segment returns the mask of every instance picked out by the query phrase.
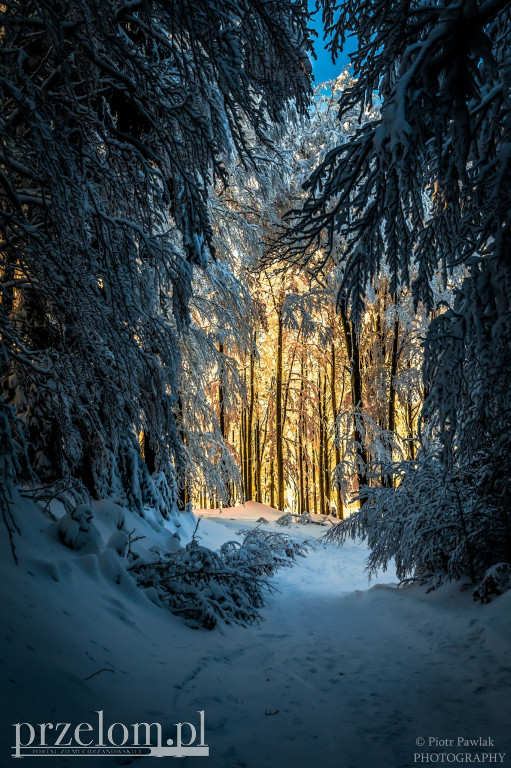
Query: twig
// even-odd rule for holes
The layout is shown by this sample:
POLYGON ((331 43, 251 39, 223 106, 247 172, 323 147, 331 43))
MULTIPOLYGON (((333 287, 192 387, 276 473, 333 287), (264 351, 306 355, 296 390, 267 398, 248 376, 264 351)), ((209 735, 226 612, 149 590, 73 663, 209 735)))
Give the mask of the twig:
POLYGON ((103 668, 84 678, 85 681, 90 679, 94 677, 102 672, 110 672, 114 673, 116 672, 112 669, 108 668, 103 668))

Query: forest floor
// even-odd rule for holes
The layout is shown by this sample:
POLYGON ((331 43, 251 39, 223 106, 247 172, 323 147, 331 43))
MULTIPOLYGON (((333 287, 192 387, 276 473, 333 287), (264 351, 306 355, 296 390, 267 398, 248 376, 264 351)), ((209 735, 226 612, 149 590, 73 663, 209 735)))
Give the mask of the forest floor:
MULTIPOLYGON (((205 711, 205 734, 210 757, 181 757, 182 765, 218 768, 402 768, 424 762, 489 762, 511 765, 509 715, 511 700, 511 591, 487 605, 473 603, 470 591, 455 583, 428 594, 418 586, 398 588, 395 573, 387 572, 369 586, 364 570, 365 545, 353 542, 340 549, 319 539, 326 529, 316 525, 295 525, 283 530, 297 538, 313 538, 313 549, 292 568, 280 570, 273 580, 278 589, 262 610, 263 622, 247 628, 219 626, 212 631, 192 629, 151 600, 116 568, 115 560, 67 551, 55 538, 47 518, 28 504, 20 527, 27 533, 19 550, 22 566, 15 567, 6 543, 0 562, 3 589, 1 763, 6 765, 14 740, 13 723, 96 722, 95 712, 103 710, 106 723, 160 722, 166 739, 174 722, 198 722, 198 711, 205 711), (480 745, 460 745, 457 739, 481 740, 480 745), (439 740, 454 740, 443 747, 439 740)), ((274 524, 279 513, 251 502, 247 506, 206 515, 198 526, 201 543, 213 548, 230 539, 240 539, 239 530, 254 527, 261 514, 268 520, 268 529, 283 531, 274 524)), ((78 765, 138 765, 139 758, 84 757, 78 765)), ((49 765, 68 766, 70 757, 48 757, 49 765)), ((103 507, 98 518, 108 519, 111 512, 103 507)), ((138 527, 150 537, 147 522, 138 527)), ((190 536, 190 520, 182 526, 190 536)))

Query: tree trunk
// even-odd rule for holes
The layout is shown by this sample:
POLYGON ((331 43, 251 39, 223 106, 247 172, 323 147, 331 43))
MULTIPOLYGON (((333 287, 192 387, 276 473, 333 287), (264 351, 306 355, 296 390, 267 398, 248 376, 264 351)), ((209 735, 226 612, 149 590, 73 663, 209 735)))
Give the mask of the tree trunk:
POLYGON ((326 396, 327 388, 326 371, 323 383, 322 413, 323 431, 323 437, 324 443, 323 450, 325 494, 325 514, 329 514, 330 510, 331 494, 330 469, 327 421, 327 409, 326 396))
POLYGON ((247 500, 252 500, 253 492, 253 444, 252 440, 254 405, 254 354, 251 350, 250 357, 250 395, 248 411, 247 428, 247 490, 246 494, 247 500))
POLYGON ((323 416, 322 393, 322 382, 321 373, 318 373, 318 403, 319 425, 319 444, 318 467, 319 495, 319 510, 321 515, 325 515, 325 496, 324 473, 324 427, 323 416))
POLYGON ((303 455, 303 402, 304 380, 304 363, 303 348, 301 352, 300 371, 300 387, 298 415, 298 452, 299 486, 298 511, 301 515, 305 509, 304 494, 304 478, 303 455))
MULTIPOLYGON (((353 408, 360 411, 362 410, 362 378, 361 374, 359 344, 357 334, 354 325, 347 317, 345 304, 340 303, 340 310, 341 317, 351 369, 351 391, 353 408)), ((358 486, 360 489, 366 482, 366 476, 365 469, 368 460, 364 436, 358 426, 355 426, 354 434, 354 438, 358 445, 357 452, 357 457, 363 466, 357 470, 358 486)))
POLYGON ((141 446, 141 452, 149 473, 151 476, 156 470, 156 454, 151 443, 148 435, 145 429, 142 433, 141 446))
POLYGON ((256 422, 255 431, 255 443, 256 465, 255 477, 256 493, 256 501, 262 503, 261 473, 261 466, 262 462, 260 432, 260 422, 258 417, 256 422))
MULTIPOLYGON (((395 380, 397 372, 398 356, 399 324, 399 318, 396 318, 394 325, 394 333, 392 349, 391 366, 390 374, 389 395, 388 426, 388 431, 394 433, 396 428, 396 393, 395 380)), ((387 487, 391 487, 393 483, 391 476, 384 476, 384 485, 387 487)))
POLYGON ((223 376, 223 364, 224 346, 221 342, 219 345, 219 352, 222 356, 222 361, 220 365, 219 390, 219 424, 222 437, 226 442, 227 438, 226 428, 225 409, 225 394, 223 376))
MULTIPOLYGON (((413 407, 410 394, 408 394, 407 399, 407 421, 408 443, 408 453, 409 459, 413 461, 415 458, 415 454, 414 431, 413 424, 414 418, 413 411, 413 407)), ((409 359, 407 363, 408 370, 411 368, 411 360, 409 359)))
MULTIPOLYGON (((335 463, 336 467, 340 464, 341 458, 338 440, 337 420, 338 412, 336 382, 336 365, 335 346, 332 338, 331 347, 331 401, 332 413, 334 424, 334 449, 335 463)), ((339 484, 335 483, 337 517, 344 520, 344 512, 339 484)))
POLYGON ((284 484, 283 436, 282 391, 283 365, 283 323, 281 310, 279 308, 278 317, 277 363, 276 374, 276 450, 277 472, 278 498, 278 507, 282 512, 284 509, 284 497, 285 493, 284 484))
MULTIPOLYGON (((189 500, 188 488, 184 450, 183 447, 183 452, 179 458, 178 465, 178 499, 177 503, 179 509, 184 510, 189 500)), ((182 446, 184 447, 186 441, 186 437, 184 429, 184 420, 183 405, 181 395, 178 395, 177 410, 178 434, 182 446)))
POLYGON ((309 471, 309 465, 308 452, 306 446, 306 436, 304 432, 304 512, 310 512, 310 494, 309 471))
POLYGON ((247 440, 246 436, 247 430, 247 409, 243 406, 241 417, 240 445, 240 449, 242 466, 242 487, 244 500, 247 500, 247 440))
POLYGON ((314 448, 313 447, 311 456, 312 472, 312 482, 313 504, 313 509, 315 515, 318 511, 317 496, 316 474, 315 453, 314 448))

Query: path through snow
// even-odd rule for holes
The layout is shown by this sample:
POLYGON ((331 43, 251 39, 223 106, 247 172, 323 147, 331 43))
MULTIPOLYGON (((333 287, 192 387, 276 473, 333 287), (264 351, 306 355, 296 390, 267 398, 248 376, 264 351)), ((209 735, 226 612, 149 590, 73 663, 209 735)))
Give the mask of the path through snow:
MULTIPOLYGON (((6 554, 1 564, 12 584, 5 605, 4 675, 7 681, 2 718, 2 759, 12 744, 12 722, 91 721, 92 713, 102 708, 109 723, 197 721, 197 710, 204 710, 210 758, 181 758, 183 765, 210 768, 311 768, 403 768, 414 765, 414 754, 439 752, 439 747, 416 747, 417 738, 493 738, 495 749, 459 750, 462 754, 507 753, 504 764, 511 764, 509 733, 510 677, 509 642, 511 592, 486 606, 473 604, 470 594, 453 585, 428 595, 417 587, 397 589, 395 574, 385 574, 369 589, 364 572, 365 547, 354 543, 340 549, 317 540, 326 529, 313 525, 287 528, 296 537, 315 537, 315 549, 293 569, 280 570, 275 579, 278 589, 263 612, 264 622, 251 628, 222 627, 211 632, 191 630, 124 580, 117 584, 87 555, 52 569, 43 558, 33 556, 32 574, 9 566, 6 554)), ((199 530, 206 545, 215 547, 255 524, 261 510, 254 506, 202 519, 199 530)), ((80 765, 120 765, 113 758, 82 758, 80 765)), ((57 766, 68 765, 70 758, 49 758, 57 766)), ((266 510, 272 530, 276 514, 266 510)), ((60 548, 56 553, 63 561, 67 553, 60 548)))

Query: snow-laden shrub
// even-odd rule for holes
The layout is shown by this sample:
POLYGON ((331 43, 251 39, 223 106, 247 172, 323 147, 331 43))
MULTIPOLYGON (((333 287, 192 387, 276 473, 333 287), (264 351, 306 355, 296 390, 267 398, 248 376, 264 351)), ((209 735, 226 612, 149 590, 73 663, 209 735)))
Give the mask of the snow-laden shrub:
POLYGON ((487 570, 487 571, 479 586, 475 589, 473 594, 474 600, 478 600, 482 603, 487 603, 491 601, 491 597, 502 594, 511 588, 511 565, 508 563, 498 563, 487 570))
POLYGON ((291 523, 296 523, 301 525, 305 524, 309 524, 326 525, 325 521, 319 520, 314 520, 308 512, 304 512, 306 513, 300 514, 287 513, 281 516, 275 521, 278 526, 287 527, 291 525, 291 523))
POLYGON ((366 540, 371 550, 367 562, 367 572, 372 576, 394 559, 398 577, 402 580, 411 578, 434 587, 446 581, 467 576, 475 583, 481 579, 489 567, 508 558, 510 520, 500 514, 489 499, 481 498, 476 492, 473 473, 469 471, 446 472, 445 467, 436 454, 422 455, 418 461, 392 464, 391 470, 397 484, 395 488, 375 487, 364 487, 358 496, 364 501, 361 509, 329 530, 324 538, 342 544, 349 538, 366 540))
POLYGON ((57 526, 59 537, 63 544, 73 550, 79 550, 86 553, 98 552, 102 547, 103 542, 100 534, 93 521, 93 513, 91 507, 87 504, 80 504, 71 511, 65 514, 59 521, 57 526))
MULTIPOLYGON (((308 550, 309 545, 307 541, 300 542, 284 534, 267 531, 260 528, 256 528, 246 534, 242 543, 231 541, 221 546, 221 553, 228 564, 237 567, 247 567, 255 573, 271 576, 279 567, 291 567, 298 556, 304 557, 308 550)), ((240 530, 240 535, 246 532, 240 530)))
POLYGON ((222 546, 219 553, 198 544, 195 538, 182 550, 159 558, 156 562, 148 563, 135 560, 130 568, 139 586, 155 590, 160 600, 174 614, 181 615, 191 627, 213 629, 220 618, 228 624, 236 623, 245 626, 260 619, 259 609, 265 604, 265 595, 272 592, 274 588, 268 578, 280 567, 292 565, 296 556, 305 554, 306 546, 279 534, 274 534, 257 529, 248 533, 242 543, 228 542, 222 546))

